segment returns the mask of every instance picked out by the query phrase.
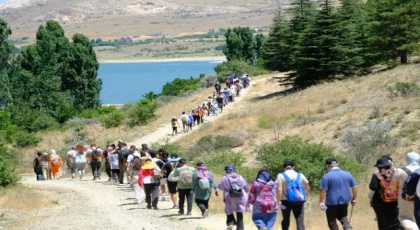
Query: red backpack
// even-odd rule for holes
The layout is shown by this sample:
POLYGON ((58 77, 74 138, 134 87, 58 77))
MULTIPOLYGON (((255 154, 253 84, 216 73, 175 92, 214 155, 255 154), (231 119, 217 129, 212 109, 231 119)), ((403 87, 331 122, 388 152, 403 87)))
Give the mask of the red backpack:
POLYGON ((391 177, 385 178, 381 175, 378 173, 376 173, 377 176, 379 180, 380 188, 381 186, 380 192, 380 196, 383 202, 389 203, 392 202, 398 202, 399 190, 398 188, 394 191, 391 187, 391 177))

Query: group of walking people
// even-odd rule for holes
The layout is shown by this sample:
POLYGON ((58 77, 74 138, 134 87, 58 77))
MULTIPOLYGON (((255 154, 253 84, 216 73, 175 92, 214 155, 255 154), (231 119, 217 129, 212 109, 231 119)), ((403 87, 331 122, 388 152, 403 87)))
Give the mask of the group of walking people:
POLYGON ((182 131, 185 132, 192 130, 193 126, 198 125, 204 123, 204 117, 212 115, 217 116, 218 114, 223 112, 223 108, 229 104, 235 102, 236 97, 240 96, 241 90, 248 87, 250 83, 250 79, 248 75, 244 75, 238 78, 228 78, 226 82, 226 86, 223 91, 221 85, 218 81, 214 86, 215 90, 214 93, 206 98, 202 103, 198 105, 190 111, 184 111, 179 118, 176 116, 171 117, 172 135, 178 135, 178 130, 181 126, 179 122, 181 120, 182 127, 182 131))

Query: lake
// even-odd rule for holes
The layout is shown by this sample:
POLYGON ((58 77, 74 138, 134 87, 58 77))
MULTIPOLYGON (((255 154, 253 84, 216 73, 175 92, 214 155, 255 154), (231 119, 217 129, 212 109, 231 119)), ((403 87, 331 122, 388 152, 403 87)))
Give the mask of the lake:
POLYGON ((152 91, 156 93, 160 93, 163 85, 177 78, 190 78, 191 76, 197 78, 201 73, 208 74, 214 74, 214 67, 221 62, 203 61, 183 61, 181 62, 164 62, 142 63, 106 63, 100 64, 98 75, 103 80, 102 90, 100 94, 100 98, 103 104, 120 104, 133 103, 139 101, 145 93, 152 91))

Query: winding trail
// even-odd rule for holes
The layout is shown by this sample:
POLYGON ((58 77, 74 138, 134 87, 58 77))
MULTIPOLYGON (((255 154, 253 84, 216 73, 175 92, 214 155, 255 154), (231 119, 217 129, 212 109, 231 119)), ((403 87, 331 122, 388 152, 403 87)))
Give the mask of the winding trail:
MULTIPOLYGON (((87 173, 85 177, 90 179, 78 180, 66 179, 38 182, 34 180, 33 176, 24 175, 21 182, 26 186, 48 191, 54 191, 55 196, 47 198, 55 205, 53 209, 48 211, 42 210, 32 213, 33 221, 25 222, 22 228, 27 229, 110 229, 172 230, 176 229, 185 230, 215 230, 226 229, 224 215, 211 215, 207 218, 203 219, 197 208, 193 203, 193 216, 179 216, 176 209, 171 209, 173 203, 169 201, 159 201, 158 206, 160 210, 149 210, 145 208, 145 204, 141 205, 136 203, 134 191, 130 188, 128 184, 119 185, 106 181, 92 181, 90 173, 87 173), (50 213, 54 213, 54 218, 50 217, 50 213)), ((171 143, 183 136, 194 134, 200 128, 196 126, 192 131, 171 137, 171 125, 169 122, 156 130, 130 143, 139 146, 143 143, 150 144, 168 139, 171 143)), ((253 84, 264 79, 260 79, 252 82, 249 88, 242 90, 241 96, 236 98, 236 102, 224 108, 223 113, 216 116, 205 117, 205 123, 213 122, 227 115, 239 105, 249 91, 253 84)))

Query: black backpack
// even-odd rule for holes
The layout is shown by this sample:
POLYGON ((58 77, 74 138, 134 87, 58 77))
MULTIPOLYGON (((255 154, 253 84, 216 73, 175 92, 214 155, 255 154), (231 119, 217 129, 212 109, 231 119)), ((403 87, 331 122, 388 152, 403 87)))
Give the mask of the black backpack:
POLYGON ((231 197, 235 197, 235 198, 239 197, 243 197, 243 193, 242 186, 239 182, 239 179, 234 181, 232 181, 227 177, 230 184, 229 196, 231 197))
POLYGON ((405 168, 401 168, 408 176, 406 180, 403 185, 402 190, 401 197, 405 200, 410 201, 414 201, 414 199, 406 199, 407 189, 407 184, 410 179, 412 173, 408 168, 404 167, 405 168))
POLYGON ((92 156, 93 158, 97 158, 99 155, 99 154, 98 150, 94 150, 93 152, 92 150, 92 156))

